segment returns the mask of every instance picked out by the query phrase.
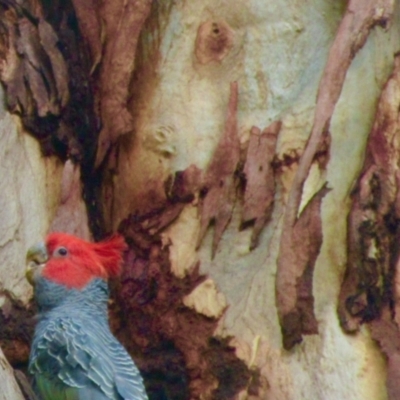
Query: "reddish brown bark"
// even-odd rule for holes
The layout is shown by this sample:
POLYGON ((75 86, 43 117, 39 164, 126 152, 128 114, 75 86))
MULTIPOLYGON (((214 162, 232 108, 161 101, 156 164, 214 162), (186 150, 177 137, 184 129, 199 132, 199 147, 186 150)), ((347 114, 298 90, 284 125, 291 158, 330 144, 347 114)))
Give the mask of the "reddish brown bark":
POLYGON ((397 280, 398 272, 397 260, 399 256, 398 243, 400 237, 397 227, 400 217, 397 209, 399 188, 398 181, 399 171, 400 147, 397 138, 400 127, 398 116, 398 110, 400 106, 400 55, 395 58, 395 67, 384 88, 379 102, 374 125, 368 142, 365 161, 363 169, 352 196, 352 206, 348 222, 348 259, 346 271, 340 295, 339 314, 342 325, 346 331, 356 331, 361 323, 372 319, 379 315, 381 305, 388 301, 393 301, 395 318, 399 315, 399 307, 398 300, 400 296, 397 280))
POLYGON ((13 111, 30 113, 35 108, 39 117, 44 117, 49 114, 56 116, 60 114, 61 108, 65 106, 69 98, 67 66, 61 53, 57 47, 57 36, 52 27, 41 18, 36 24, 26 17, 20 18, 10 10, 4 22, 8 27, 9 41, 7 54, 1 70, 1 78, 7 89, 8 104, 13 111))
POLYGON ((103 46, 102 41, 102 24, 99 3, 95 0, 88 0, 84 1, 80 0, 72 0, 73 5, 75 10, 82 36, 88 45, 90 51, 92 64, 91 69, 91 73, 95 70, 101 59, 103 46))
POLYGON ((68 1, 61 7, 54 11, 52 3, 42 8, 40 2, 33 2, 31 9, 29 2, 23 6, 16 2, 0 0, 0 17, 3 29, 0 44, 0 52, 2 60, 0 64, 1 81, 5 84, 7 105, 11 111, 19 114, 26 129, 40 140, 44 154, 56 154, 65 159, 70 157, 87 165, 91 164, 96 143, 98 122, 95 117, 90 82, 85 68, 87 60, 82 41, 77 39, 79 33, 74 30, 75 25, 64 23, 69 18, 73 19, 68 1))
POLYGON ((278 271, 276 281, 276 295, 278 307, 278 312, 283 338, 283 344, 286 349, 290 349, 297 343, 301 342, 303 334, 318 334, 318 328, 314 313, 314 300, 312 290, 312 281, 314 265, 319 253, 322 242, 322 226, 320 212, 322 199, 329 190, 324 186, 317 192, 304 209, 291 230, 282 238, 280 251, 278 259, 278 271))
POLYGON ((246 180, 246 184, 243 209, 242 214, 242 225, 253 221, 254 225, 250 248, 252 249, 256 247, 258 243, 258 238, 265 224, 270 218, 272 213, 275 193, 275 178, 274 169, 272 164, 274 159, 278 134, 282 123, 278 121, 273 123, 261 133, 257 127, 251 128, 250 139, 246 159, 243 172, 246 180))
POLYGON ((140 33, 151 9, 152 0, 126 0, 122 1, 109 1, 103 3, 101 14, 106 26, 106 42, 104 50, 104 56, 101 62, 100 93, 100 103, 101 117, 103 126, 99 136, 96 165, 100 165, 110 145, 114 143, 119 136, 133 130, 133 118, 127 107, 130 94, 130 84, 135 64, 135 56, 140 33))
POLYGON ((228 112, 224 132, 217 147, 205 174, 203 189, 201 190, 206 193, 201 199, 199 207, 201 218, 201 224, 198 245, 199 247, 210 223, 215 222, 214 234, 212 248, 212 256, 214 257, 220 240, 231 218, 234 205, 236 198, 236 185, 235 174, 240 158, 240 145, 237 130, 237 123, 238 83, 232 82, 230 89, 230 96, 228 108, 228 112))
POLYGON ((177 277, 172 273, 169 258, 169 246, 162 243, 161 232, 177 218, 184 205, 194 199, 192 190, 197 186, 193 179, 197 174, 195 169, 192 167, 176 176, 164 207, 144 215, 139 214, 133 215, 123 221, 119 229, 126 237, 130 246, 126 266, 115 294, 120 308, 115 307, 112 314, 116 332, 135 358, 145 378, 149 395, 158 396, 163 393, 167 397, 179 400, 209 398, 222 400, 232 398, 249 384, 252 374, 243 361, 238 359, 229 339, 213 337, 219 319, 206 317, 192 309, 185 307, 183 299, 207 277, 199 275, 198 265, 188 271, 183 279, 177 277), (136 316, 125 320, 125 315, 136 316), (156 378, 163 375, 162 382, 156 378))

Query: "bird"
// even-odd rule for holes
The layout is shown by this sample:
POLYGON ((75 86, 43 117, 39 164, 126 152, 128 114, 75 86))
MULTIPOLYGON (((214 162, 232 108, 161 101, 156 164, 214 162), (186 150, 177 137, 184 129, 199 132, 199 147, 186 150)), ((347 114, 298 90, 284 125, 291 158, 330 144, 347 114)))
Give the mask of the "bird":
POLYGON ((108 279, 119 275, 123 259, 123 254, 127 246, 122 236, 118 234, 100 242, 93 243, 63 232, 55 232, 47 235, 44 242, 39 242, 28 249, 26 257, 26 279, 32 284, 34 291, 34 299, 38 308, 37 322, 33 337, 29 359, 28 370, 32 376, 33 386, 43 400, 148 400, 141 374, 134 362, 120 342, 114 337, 109 328, 107 304, 109 299, 108 279))

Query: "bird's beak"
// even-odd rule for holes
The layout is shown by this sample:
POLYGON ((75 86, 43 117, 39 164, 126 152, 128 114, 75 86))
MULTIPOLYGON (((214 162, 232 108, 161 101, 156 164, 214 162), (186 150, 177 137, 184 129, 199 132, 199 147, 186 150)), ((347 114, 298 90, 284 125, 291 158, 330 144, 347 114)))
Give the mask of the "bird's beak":
POLYGON ((40 242, 35 245, 29 248, 26 255, 26 268, 25 275, 29 283, 34 286, 35 281, 35 273, 44 266, 48 259, 48 255, 45 243, 40 242))

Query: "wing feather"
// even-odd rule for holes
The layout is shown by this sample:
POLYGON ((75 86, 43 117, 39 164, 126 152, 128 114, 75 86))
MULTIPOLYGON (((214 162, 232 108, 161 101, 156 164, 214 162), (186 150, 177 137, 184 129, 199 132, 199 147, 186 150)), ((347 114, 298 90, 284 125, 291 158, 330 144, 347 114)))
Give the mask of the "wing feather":
POLYGON ((59 317, 46 321, 43 332, 38 332, 33 342, 29 370, 34 375, 40 390, 46 393, 51 389, 58 393, 59 391, 53 388, 58 387, 57 382, 66 386, 67 391, 64 397, 47 397, 43 394, 44 400, 88 400, 92 398, 96 400, 108 399, 117 400, 148 400, 139 371, 126 351, 109 330, 108 325, 94 321, 80 321, 76 318, 64 317, 59 317), (80 396, 84 393, 86 397, 80 396))

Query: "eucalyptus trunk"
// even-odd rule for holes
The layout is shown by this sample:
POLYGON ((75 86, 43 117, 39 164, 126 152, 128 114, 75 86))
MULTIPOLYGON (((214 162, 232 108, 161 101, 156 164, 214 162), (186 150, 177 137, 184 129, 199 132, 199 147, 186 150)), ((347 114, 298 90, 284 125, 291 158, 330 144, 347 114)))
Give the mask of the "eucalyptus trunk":
MULTIPOLYGON (((400 3, 393 0, 308 1, 214 0, 177 1, 127 0, 0 1, 0 66, 2 86, 0 112, 0 216, 1 291, 0 346, 14 368, 26 368, 35 310, 24 274, 24 251, 49 231, 66 231, 94 241, 119 230, 130 244, 120 280, 111 283, 110 320, 113 330, 132 355, 143 374, 150 399, 388 400, 400 399, 399 229, 400 215, 400 3)), ((0 386, 14 378, 0 375, 0 386)))

